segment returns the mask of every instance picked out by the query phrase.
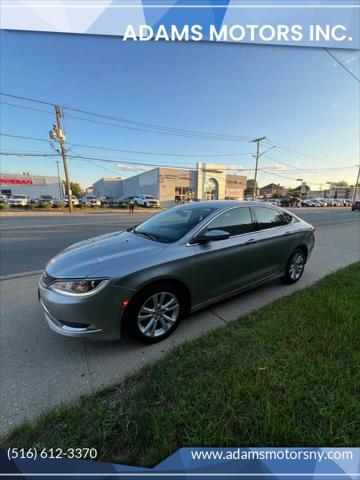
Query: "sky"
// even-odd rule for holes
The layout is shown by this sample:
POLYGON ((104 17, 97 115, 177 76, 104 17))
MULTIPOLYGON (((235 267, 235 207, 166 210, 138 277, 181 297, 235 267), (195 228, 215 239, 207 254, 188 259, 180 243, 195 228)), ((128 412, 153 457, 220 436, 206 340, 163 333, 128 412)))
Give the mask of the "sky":
MULTIPOLYGON (((37 99, 64 106, 63 124, 70 155, 88 156, 93 159, 69 158, 70 178, 85 187, 104 176, 128 177, 145 170, 132 162, 195 167, 197 161, 226 164, 233 168, 254 169, 256 145, 250 139, 266 136, 260 147, 261 152, 276 146, 260 157, 259 186, 272 182, 287 186, 297 186, 301 177, 314 190, 327 188, 326 182, 339 181, 355 182, 359 157, 359 83, 352 77, 322 49, 310 48, 236 44, 151 42, 124 42, 119 38, 103 36, 1 31, 1 92, 37 99), (73 111, 70 107, 141 123, 149 123, 171 128, 208 132, 240 138, 232 139, 164 134, 164 130, 144 131, 139 126, 73 111), (102 147, 153 153, 157 155, 111 151, 93 147, 102 147), (91 147, 78 147, 75 143, 91 147)), ((1 96, 1 133, 43 139, 43 142, 0 136, 1 153, 54 154, 48 135, 55 118, 54 107, 1 96), (43 111, 19 108, 24 106, 43 111)), ((1 155, 1 169, 3 173, 30 172, 34 174, 56 175, 55 157, 1 155)), ((331 50, 355 75, 359 76, 359 52, 344 50, 331 50)), ((253 169, 243 173, 252 179, 253 169)))

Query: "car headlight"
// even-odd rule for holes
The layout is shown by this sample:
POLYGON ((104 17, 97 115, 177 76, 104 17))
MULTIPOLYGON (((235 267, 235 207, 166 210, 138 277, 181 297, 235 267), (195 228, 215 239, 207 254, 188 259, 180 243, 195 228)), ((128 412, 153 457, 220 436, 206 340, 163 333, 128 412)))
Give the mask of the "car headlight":
POLYGON ((58 280, 53 283, 49 286, 49 289, 61 294, 79 297, 94 295, 100 291, 109 283, 109 279, 89 279, 87 280, 58 280))

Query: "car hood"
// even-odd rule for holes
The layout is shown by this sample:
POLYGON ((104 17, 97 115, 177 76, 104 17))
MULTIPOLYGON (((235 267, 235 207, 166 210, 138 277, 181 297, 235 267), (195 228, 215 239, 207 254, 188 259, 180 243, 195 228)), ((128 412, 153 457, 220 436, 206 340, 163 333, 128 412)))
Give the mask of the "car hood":
POLYGON ((47 263, 46 270, 49 275, 56 278, 84 278, 88 276, 101 276, 104 271, 110 267, 119 266, 119 277, 121 274, 121 264, 137 260, 142 257, 148 258, 151 256, 157 255, 165 248, 164 244, 158 243, 144 237, 124 232, 114 232, 77 243, 65 249, 47 263))

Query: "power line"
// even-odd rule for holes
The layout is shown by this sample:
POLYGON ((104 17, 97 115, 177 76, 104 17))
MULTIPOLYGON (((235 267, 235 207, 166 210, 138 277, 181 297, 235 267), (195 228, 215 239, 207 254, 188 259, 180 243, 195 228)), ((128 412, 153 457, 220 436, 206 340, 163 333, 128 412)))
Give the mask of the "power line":
POLYGON ((49 102, 32 98, 28 97, 20 96, 3 92, 0 92, 0 95, 7 96, 5 97, 13 98, 21 100, 30 101, 28 102, 38 103, 51 106, 53 107, 56 105, 53 103, 49 102))
POLYGON ((194 157, 198 158, 203 157, 234 157, 246 155, 251 155, 251 152, 226 153, 212 154, 211 153, 185 154, 166 152, 151 152, 131 150, 120 149, 111 147, 98 146, 90 145, 79 144, 70 144, 74 147, 78 147, 92 149, 111 151, 119 152, 124 153, 129 153, 147 155, 161 156, 184 157, 194 157))
POLYGON ((161 125, 149 123, 135 121, 129 120, 122 118, 93 112, 79 109, 71 107, 64 107, 65 109, 88 115, 97 117, 128 124, 133 125, 140 127, 155 129, 159 129, 163 131, 167 131, 176 132, 180 134, 190 134, 210 136, 229 139, 240 139, 249 141, 250 137, 238 136, 208 132, 197 131, 197 130, 182 129, 171 127, 166 127, 161 125))
POLYGON ((327 159, 326 159, 309 154, 296 149, 296 148, 285 145, 275 141, 275 140, 270 139, 272 140, 270 141, 278 147, 278 152, 283 154, 290 155, 289 154, 286 150, 290 150, 290 152, 293 152, 293 155, 302 157, 307 158, 311 158, 322 162, 329 163, 334 163, 334 162, 327 159), (280 151, 282 150, 281 149, 285 150, 285 151, 285 153, 280 151))
MULTIPOLYGON (((263 172, 263 173, 278 177, 283 178, 297 182, 298 182, 298 179, 297 179, 283 175, 278 174, 273 172, 271 172, 265 171, 267 172, 263 172)), ((307 182, 307 184, 317 185, 319 183, 317 182, 307 182)))
POLYGON ((328 48, 324 47, 323 46, 323 50, 330 56, 349 74, 357 81, 360 82, 360 78, 359 78, 352 72, 333 54, 332 53, 328 48))
POLYGON ((5 102, 1 101, 0 104, 17 108, 19 108, 34 111, 48 114, 53 115, 53 112, 48 111, 35 108, 23 105, 14 104, 9 102, 5 102))
POLYGON ((292 170, 285 169, 284 171, 297 173, 297 172, 301 173, 302 172, 323 172, 346 169, 350 169, 355 168, 358 166, 357 164, 353 165, 344 166, 342 165, 337 167, 317 168, 295 168, 290 164, 287 164, 267 155, 263 155, 267 158, 271 160, 279 163, 289 167, 293 168, 292 170))
MULTIPOLYGON (((251 152, 226 153, 214 154, 209 153, 203 154, 202 153, 196 154, 185 154, 165 152, 152 152, 128 150, 102 146, 88 145, 82 144, 68 143, 68 145, 74 148, 77 147, 93 149, 111 151, 115 151, 123 153, 129 153, 146 155, 163 156, 186 157, 193 157, 197 158, 204 157, 226 157, 224 156, 233 157, 247 155, 251 155, 251 152)), ((32 137, 28 137, 24 136, 0 133, 0 135, 13 138, 17 138, 35 141, 39 141, 49 143, 49 141, 45 139, 32 137)))
MULTIPOLYGON (((93 160, 118 164, 129 164, 153 167, 160 167, 197 170, 197 168, 189 165, 173 165, 157 163, 146 163, 129 160, 121 160, 123 159, 115 160, 106 158, 92 157, 74 153, 69 155, 69 158, 93 160)), ((358 167, 358 165, 353 165, 351 166, 344 166, 337 168, 332 167, 319 169, 302 169, 292 170, 286 169, 281 171, 285 173, 310 173, 318 175, 321 172, 332 172, 346 168, 347 169, 353 169, 358 167)), ((35 152, 11 151, 7 151, 5 152, 0 152, 0 155, 9 156, 15 156, 48 157, 57 157, 61 154, 52 154, 35 152)), ((256 169, 252 168, 244 168, 227 165, 224 165, 225 168, 220 169, 224 171, 252 171, 256 169)), ((270 166, 264 165, 260 169, 263 173, 272 172, 278 168, 270 166)), ((265 155, 268 159, 275 160, 268 156, 265 155)))
POLYGON ((12 134, 0 133, 0 136, 3 136, 13 138, 23 139, 27 140, 44 142, 48 144, 49 144, 49 140, 48 140, 41 138, 30 137, 17 135, 12 134))
POLYGON ((51 154, 26 152, 0 152, 0 155, 9 156, 17 156, 21 157, 22 156, 41 157, 57 157, 61 155, 59 154, 51 154))
MULTIPOLYGON (((114 126, 152 133, 171 135, 201 139, 225 141, 248 141, 251 137, 244 137, 221 134, 210 132, 205 132, 194 130, 190 130, 161 126, 162 125, 134 121, 122 118, 84 110, 69 106, 65 106, 64 109, 69 110, 91 116, 107 119, 112 121, 119 122, 118 124, 110 124, 106 122, 103 122, 92 120, 97 123, 103 123, 114 126), (127 125, 120 125, 125 123, 127 125)), ((3 92, 0 92, 0 95, 21 100, 48 105, 55 107, 54 103, 49 102, 27 97, 15 95, 3 92)), ((69 115, 68 118, 74 118, 85 121, 89 121, 90 119, 69 115)))
POLYGON ((86 118, 81 117, 69 114, 71 115, 67 115, 67 118, 80 120, 81 121, 109 126, 137 131, 141 131, 146 133, 150 133, 162 135, 166 135, 187 138, 191 138, 203 140, 219 141, 226 142, 248 142, 248 140, 243 140, 236 138, 226 138, 216 137, 209 134, 199 135, 190 133, 186 134, 178 133, 170 131, 162 131, 126 125, 117 124, 103 121, 86 118))

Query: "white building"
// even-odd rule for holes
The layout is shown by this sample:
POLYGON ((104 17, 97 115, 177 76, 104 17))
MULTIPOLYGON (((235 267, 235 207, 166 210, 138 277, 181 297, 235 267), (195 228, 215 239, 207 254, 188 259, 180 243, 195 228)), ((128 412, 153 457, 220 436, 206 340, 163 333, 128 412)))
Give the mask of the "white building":
POLYGON ((93 187, 94 195, 99 196, 113 196, 118 198, 124 196, 151 195, 159 199, 162 207, 169 207, 179 202, 195 199, 203 200, 222 199, 230 199, 243 200, 246 187, 246 176, 231 173, 227 165, 198 163, 195 169, 181 168, 158 167, 122 180, 115 177, 105 177, 94 183, 93 187))
POLYGON ((59 199, 63 198, 64 192, 62 181, 57 176, 45 176, 33 175, 29 173, 17 173, 13 174, 5 173, 0 173, 0 190, 2 195, 6 195, 9 197, 13 195, 27 195, 32 199, 38 198, 42 195, 51 195, 59 199))

